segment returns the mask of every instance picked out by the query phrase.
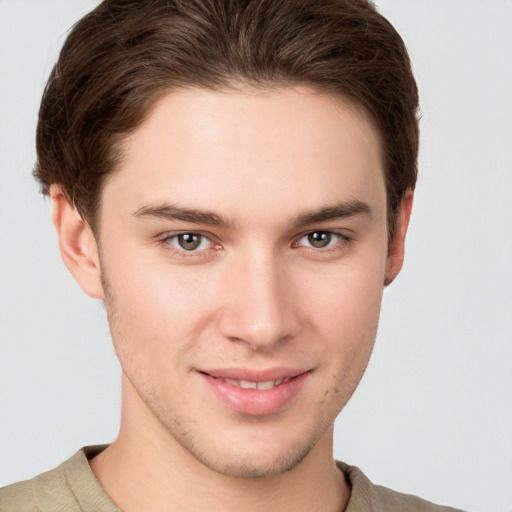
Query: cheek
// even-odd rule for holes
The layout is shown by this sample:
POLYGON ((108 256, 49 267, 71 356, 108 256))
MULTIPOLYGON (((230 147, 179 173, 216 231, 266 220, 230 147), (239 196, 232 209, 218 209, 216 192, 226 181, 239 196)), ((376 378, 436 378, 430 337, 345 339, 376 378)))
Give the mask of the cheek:
POLYGON ((332 400, 336 408, 341 408, 353 393, 365 370, 373 348, 379 319, 383 286, 384 265, 384 257, 373 259, 372 264, 362 265, 361 267, 339 268, 337 272, 331 271, 329 280, 324 280, 325 286, 313 286, 309 283, 308 288, 310 292, 306 307, 310 309, 308 316, 319 340, 324 340, 320 357, 324 372, 325 398, 332 400))
POLYGON ((318 331, 322 339, 326 340, 323 363, 329 368, 327 376, 330 380, 329 387, 333 387, 336 392, 341 391, 343 396, 351 395, 365 370, 373 348, 378 324, 380 309, 380 294, 370 292, 357 297, 352 294, 343 294, 338 297, 337 306, 330 309, 326 308, 318 316, 318 331))
POLYGON ((326 339, 352 344, 357 343, 366 332, 370 333, 376 330, 380 309, 382 295, 385 266, 385 256, 381 258, 373 258, 368 264, 354 265, 344 265, 324 271, 324 275, 309 276, 302 280, 302 290, 298 295, 306 298, 303 305, 308 317, 315 322, 316 327, 326 339))
POLYGON ((105 261, 104 270, 104 279, 106 286, 106 301, 113 341, 121 361, 145 360, 153 363, 163 361, 170 365, 181 354, 189 353, 194 344, 194 340, 207 322, 211 311, 207 290, 204 285, 204 276, 199 272, 193 273, 174 268, 170 265, 146 261, 141 255, 130 260, 126 258, 111 262, 105 261))
POLYGON ((325 342, 320 365, 323 377, 322 392, 322 405, 330 404, 331 415, 336 416, 349 400, 357 387, 367 367, 373 348, 377 331, 380 309, 382 288, 377 287, 369 283, 366 287, 358 286, 356 290, 348 286, 336 293, 336 306, 327 307, 318 312, 319 326, 317 331, 325 342))

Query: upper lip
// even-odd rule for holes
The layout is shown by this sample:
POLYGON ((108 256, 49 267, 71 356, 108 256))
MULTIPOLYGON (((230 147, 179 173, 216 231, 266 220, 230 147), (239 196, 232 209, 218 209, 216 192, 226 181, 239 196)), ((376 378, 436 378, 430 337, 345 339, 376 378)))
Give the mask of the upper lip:
POLYGON ((276 367, 272 368, 264 369, 236 368, 225 368, 205 369, 197 370, 203 373, 215 378, 239 380, 254 382, 261 382, 274 381, 288 378, 292 378, 307 372, 311 370, 311 369, 284 367, 276 367))

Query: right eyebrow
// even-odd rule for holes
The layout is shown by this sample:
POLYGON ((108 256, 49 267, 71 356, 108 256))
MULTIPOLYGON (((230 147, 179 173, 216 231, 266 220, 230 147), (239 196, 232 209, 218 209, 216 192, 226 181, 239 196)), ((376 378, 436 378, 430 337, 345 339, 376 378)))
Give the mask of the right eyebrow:
POLYGON ((176 205, 167 203, 159 203, 157 204, 151 204, 141 207, 132 214, 136 217, 151 217, 169 220, 178 220, 191 223, 222 227, 234 227, 232 222, 213 212, 192 208, 180 207, 176 205))

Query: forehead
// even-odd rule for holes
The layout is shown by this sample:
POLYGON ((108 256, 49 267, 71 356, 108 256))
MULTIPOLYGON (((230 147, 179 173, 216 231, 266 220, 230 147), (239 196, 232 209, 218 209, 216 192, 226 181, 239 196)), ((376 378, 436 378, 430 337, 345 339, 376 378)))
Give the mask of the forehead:
POLYGON ((227 215, 240 213, 241 209, 256 211, 271 201, 280 204, 283 211, 296 209, 299 201, 302 208, 315 208, 325 203, 334 203, 342 199, 363 199, 367 202, 380 202, 385 196, 380 139, 378 133, 367 115, 348 99, 316 93, 312 90, 283 88, 270 90, 214 91, 199 89, 184 89, 170 93, 159 101, 139 128, 125 140, 122 150, 123 157, 118 170, 106 184, 103 198, 105 202, 115 199, 119 207, 134 211, 146 203, 173 202, 188 203, 215 211, 220 208, 227 215))

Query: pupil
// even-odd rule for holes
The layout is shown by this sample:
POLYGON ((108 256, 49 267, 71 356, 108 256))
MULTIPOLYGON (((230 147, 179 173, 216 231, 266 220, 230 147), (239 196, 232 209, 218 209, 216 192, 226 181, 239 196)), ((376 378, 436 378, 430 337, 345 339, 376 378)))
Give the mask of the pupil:
POLYGON ((185 234, 181 234, 178 238, 179 244, 183 249, 188 250, 194 250, 200 245, 201 241, 201 236, 196 234, 187 233, 185 234))
POLYGON ((332 238, 331 233, 327 232, 313 232, 308 235, 308 241, 313 247, 320 248, 326 247, 330 243, 332 238))

